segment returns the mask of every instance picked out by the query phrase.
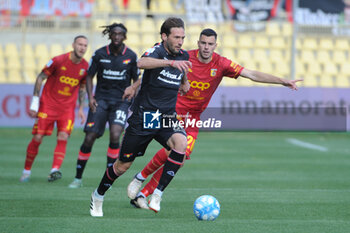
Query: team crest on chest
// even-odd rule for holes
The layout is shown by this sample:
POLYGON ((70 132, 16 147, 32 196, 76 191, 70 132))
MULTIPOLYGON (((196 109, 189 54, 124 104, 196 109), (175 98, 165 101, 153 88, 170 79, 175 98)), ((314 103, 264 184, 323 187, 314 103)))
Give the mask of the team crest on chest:
POLYGON ((63 66, 62 65, 61 70, 65 70, 63 71, 67 70, 65 66, 63 66))
POLYGON ((210 76, 212 77, 216 76, 217 69, 211 69, 210 72, 210 76))

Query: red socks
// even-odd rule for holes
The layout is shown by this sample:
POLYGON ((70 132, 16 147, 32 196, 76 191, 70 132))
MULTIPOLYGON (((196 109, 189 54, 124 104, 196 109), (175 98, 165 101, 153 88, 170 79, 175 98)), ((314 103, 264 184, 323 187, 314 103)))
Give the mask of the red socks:
POLYGON ((24 169, 29 170, 31 170, 31 168, 36 156, 38 153, 39 147, 41 143, 42 142, 38 142, 33 139, 32 139, 30 143, 28 145, 26 153, 26 157, 24 169))
POLYGON ((144 168, 141 172, 142 176, 145 178, 146 178, 160 167, 165 163, 168 157, 168 156, 165 149, 163 148, 159 150, 151 160, 144 168))
POLYGON ((153 175, 151 179, 145 186, 141 191, 145 196, 146 197, 153 193, 153 192, 157 187, 159 183, 159 181, 163 171, 163 167, 161 167, 161 168, 157 170, 155 174, 153 175))
POLYGON ((54 152, 54 156, 53 161, 52 168, 55 169, 59 170, 61 166, 64 159, 66 153, 66 149, 67 141, 65 140, 57 140, 57 144, 54 152))

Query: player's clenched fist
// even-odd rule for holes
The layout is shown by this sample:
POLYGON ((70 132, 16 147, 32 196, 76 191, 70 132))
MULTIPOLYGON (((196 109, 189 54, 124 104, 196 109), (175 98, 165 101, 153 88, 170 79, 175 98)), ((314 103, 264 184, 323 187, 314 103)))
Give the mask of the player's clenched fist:
POLYGON ((174 60, 171 62, 171 66, 180 70, 185 73, 187 73, 192 66, 192 63, 190 61, 184 60, 174 60))

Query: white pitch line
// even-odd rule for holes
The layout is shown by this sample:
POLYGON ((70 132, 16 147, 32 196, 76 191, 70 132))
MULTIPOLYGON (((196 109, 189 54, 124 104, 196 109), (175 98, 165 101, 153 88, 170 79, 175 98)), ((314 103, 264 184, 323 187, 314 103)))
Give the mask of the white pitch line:
POLYGON ((285 140, 290 143, 297 146, 306 148, 314 150, 316 150, 324 152, 328 151, 328 148, 321 146, 305 142, 299 140, 294 138, 288 138, 285 140))

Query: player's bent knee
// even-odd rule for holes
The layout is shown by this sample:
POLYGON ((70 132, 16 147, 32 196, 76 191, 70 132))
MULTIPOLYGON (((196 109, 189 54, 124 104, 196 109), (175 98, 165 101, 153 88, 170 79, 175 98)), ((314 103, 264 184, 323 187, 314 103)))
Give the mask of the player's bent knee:
POLYGON ((113 134, 112 136, 111 134, 110 141, 112 143, 119 143, 120 139, 120 134, 113 134))
POLYGON ((44 136, 45 135, 35 134, 33 137, 33 138, 36 142, 40 142, 41 143, 44 136))
POLYGON ((69 137, 69 134, 65 132, 59 132, 57 136, 57 139, 60 140, 67 141, 69 137))
POLYGON ((113 125, 112 127, 111 125, 110 135, 111 141, 114 141, 119 142, 120 135, 121 135, 123 131, 123 127, 119 125, 113 125))
POLYGON ((97 134, 92 132, 90 132, 86 134, 84 141, 84 143, 83 143, 85 146, 92 147, 93 144, 97 137, 97 134))
POLYGON ((182 134, 176 133, 178 134, 174 134, 171 138, 170 144, 169 146, 173 149, 181 153, 185 153, 186 152, 187 144, 187 138, 182 134))
POLYGON ((120 176, 126 172, 130 167, 132 164, 132 162, 123 162, 119 160, 117 160, 114 164, 114 169, 118 176, 120 176))

